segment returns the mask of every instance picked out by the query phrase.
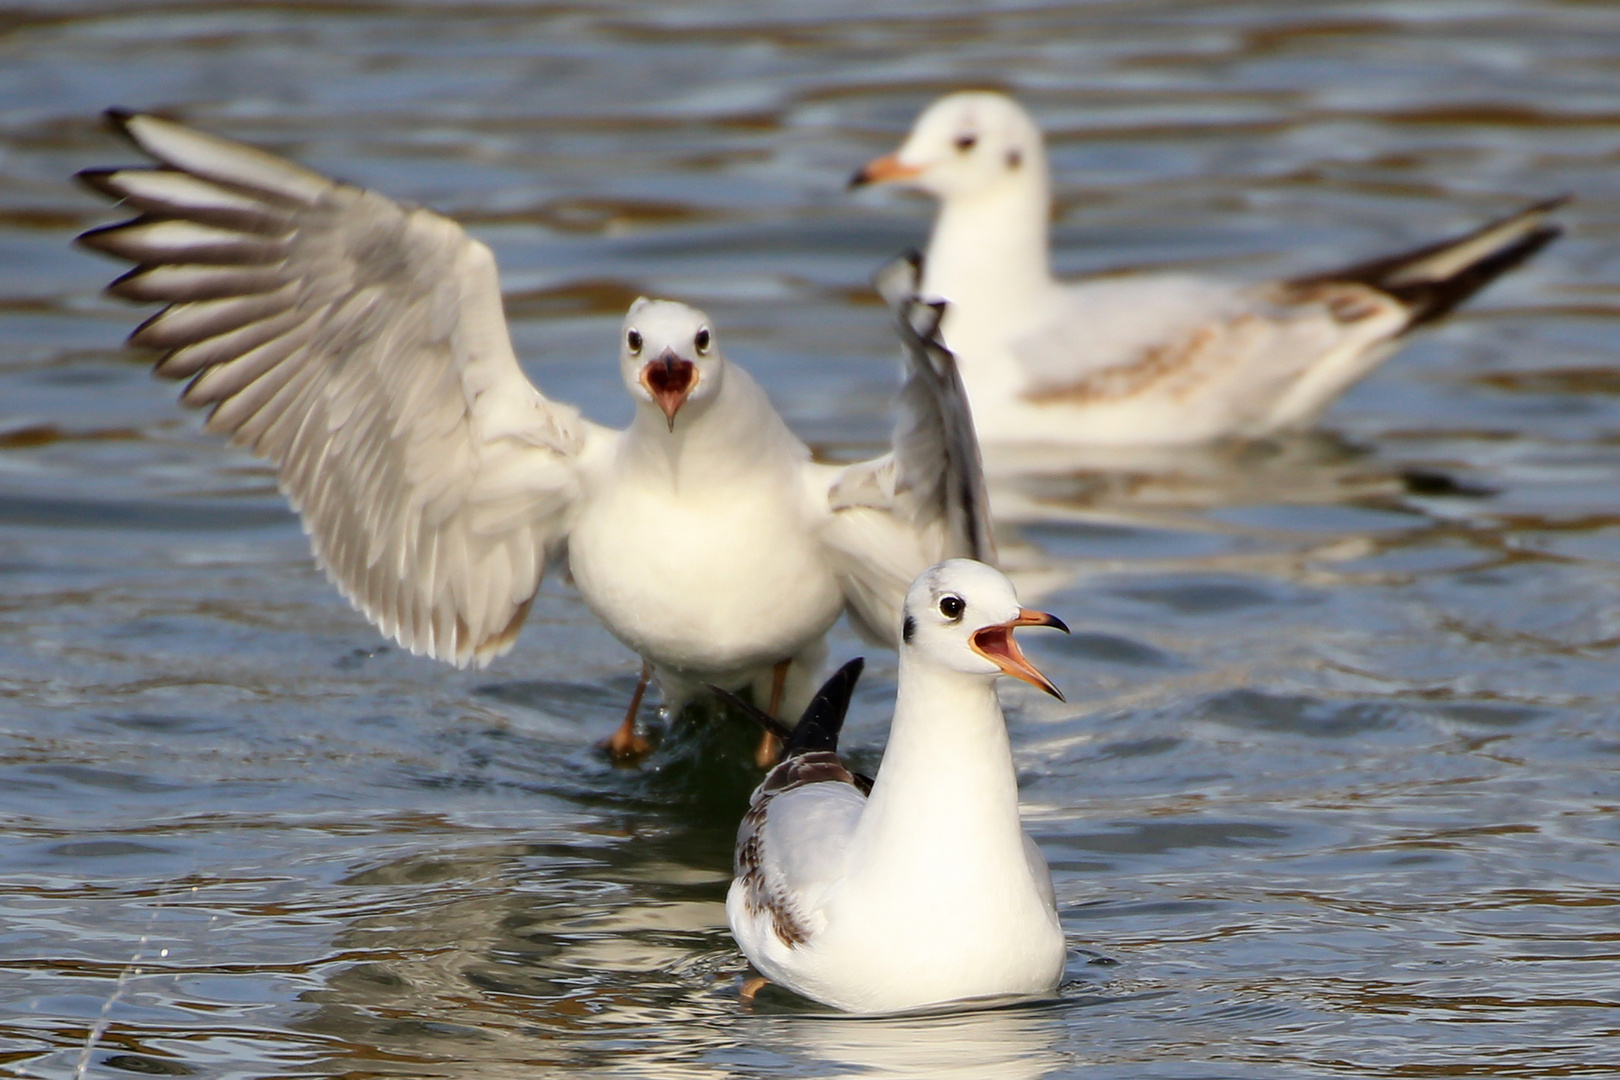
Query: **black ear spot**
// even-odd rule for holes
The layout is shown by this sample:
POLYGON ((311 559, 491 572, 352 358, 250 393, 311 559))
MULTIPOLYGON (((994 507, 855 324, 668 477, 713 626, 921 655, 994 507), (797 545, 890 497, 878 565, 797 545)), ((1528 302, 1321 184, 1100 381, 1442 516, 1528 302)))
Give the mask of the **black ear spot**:
POLYGON ((903 620, 902 633, 903 642, 908 643, 912 640, 916 627, 915 618, 908 614, 903 620))
POLYGON ((1022 163, 1022 152, 1017 148, 1013 148, 1008 150, 1005 157, 1006 163, 1008 168, 1014 170, 1018 169, 1022 163))

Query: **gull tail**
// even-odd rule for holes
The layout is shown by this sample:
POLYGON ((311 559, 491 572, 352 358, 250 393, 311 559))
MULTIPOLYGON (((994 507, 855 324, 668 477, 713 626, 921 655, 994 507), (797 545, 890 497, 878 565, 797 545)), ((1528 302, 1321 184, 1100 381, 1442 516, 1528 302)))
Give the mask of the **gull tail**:
POLYGON ((1522 264, 1563 233, 1559 226, 1545 222, 1547 214, 1568 202, 1571 196, 1561 195, 1531 205, 1518 212, 1486 224, 1466 234, 1395 255, 1362 262, 1333 271, 1296 279, 1290 285, 1307 286, 1346 283, 1362 284, 1393 297, 1409 312, 1403 333, 1442 318, 1502 274, 1522 264))
POLYGON ((776 718, 732 693, 712 685, 707 686, 716 695, 754 720, 784 743, 784 761, 803 754, 822 751, 836 753, 839 736, 855 687, 864 668, 864 658, 857 657, 844 665, 825 682, 807 707, 797 725, 790 729, 776 718))

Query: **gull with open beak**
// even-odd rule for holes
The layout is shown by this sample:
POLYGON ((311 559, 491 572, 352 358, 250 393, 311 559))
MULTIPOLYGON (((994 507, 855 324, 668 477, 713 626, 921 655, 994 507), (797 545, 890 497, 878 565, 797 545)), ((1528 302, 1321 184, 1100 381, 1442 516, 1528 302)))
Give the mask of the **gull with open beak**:
MULTIPOLYGON (((1061 980, 1067 954, 1047 864, 1021 825, 1013 758, 994 683, 1002 674, 1023 680, 1060 699, 1059 690, 1026 659, 1012 633, 1020 626, 1066 627, 1057 617, 1021 607, 1010 582, 995 569, 972 560, 952 559, 929 569, 912 586, 904 604, 898 690, 888 745, 875 781, 853 773, 837 758, 837 736, 859 668, 849 665, 828 682, 787 740, 787 756, 756 790, 739 832, 727 917, 740 948, 763 976, 811 999, 852 1012, 891 1012, 968 999, 1051 993, 1061 980)), ((755 979, 743 988, 750 998, 761 983, 755 979)))
POLYGON ((709 318, 685 304, 641 298, 631 306, 618 335, 621 378, 637 409, 627 430, 610 430, 547 398, 526 379, 511 348, 493 255, 449 219, 322 176, 281 158, 152 116, 116 113, 111 120, 160 167, 85 172, 84 182, 139 211, 136 219, 85 233, 82 244, 137 264, 110 287, 115 295, 166 306, 134 332, 131 343, 161 351, 157 374, 187 381, 183 402, 211 409, 206 427, 270 460, 322 566, 347 598, 383 632, 414 652, 462 665, 483 665, 510 648, 536 595, 547 560, 564 552, 581 596, 617 638, 644 658, 642 680, 609 750, 630 758, 648 749, 634 725, 643 690, 656 676, 667 706, 676 709, 704 683, 753 688, 773 713, 808 699, 828 630, 842 611, 875 643, 895 644, 904 592, 915 573, 948 554, 992 557, 976 441, 954 360, 936 340, 941 308, 915 301, 916 265, 897 260, 874 279, 892 309, 907 369, 892 452, 842 467, 815 462, 746 371, 725 358, 709 318))
POLYGON ((1050 180, 1041 130, 1017 102, 997 92, 964 92, 942 97, 921 114, 898 151, 870 162, 852 178, 852 185, 893 184, 933 195, 940 203, 927 252, 923 291, 950 302, 944 341, 958 355, 981 438, 988 443, 1100 446, 1186 445, 1228 436, 1256 436, 1306 426, 1338 396, 1395 352, 1410 332, 1440 319, 1491 281, 1531 257, 1560 233, 1545 218, 1563 199, 1540 202, 1460 236, 1398 254, 1286 280, 1247 283, 1165 273, 1118 275, 1068 282, 1055 281, 1049 267, 1050 180))

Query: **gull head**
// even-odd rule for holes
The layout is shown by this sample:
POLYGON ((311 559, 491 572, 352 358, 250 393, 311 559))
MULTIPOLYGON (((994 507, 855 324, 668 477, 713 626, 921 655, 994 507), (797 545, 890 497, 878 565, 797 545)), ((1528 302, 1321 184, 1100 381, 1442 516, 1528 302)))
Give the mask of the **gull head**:
POLYGON ((1026 659, 1012 634, 1020 626, 1050 626, 1068 633, 1066 625, 1055 616, 1022 607, 1010 581, 996 569, 974 560, 958 558, 936 564, 917 578, 905 598, 901 649, 959 673, 981 675, 988 681, 1003 674, 1025 681, 1062 700, 1062 693, 1026 659))
POLYGON ((1041 132, 1025 110, 1010 97, 992 91, 957 92, 937 100, 919 116, 907 138, 896 153, 873 160, 851 177, 850 187, 886 182, 898 183, 945 199, 988 191, 1001 186, 1024 184, 1044 179, 1045 162, 1041 132))
POLYGON ((725 367, 708 318, 703 312, 679 302, 639 298, 631 305, 622 326, 620 338, 621 374, 630 393, 637 403, 660 411, 672 433, 681 409, 713 398, 719 390, 725 367))

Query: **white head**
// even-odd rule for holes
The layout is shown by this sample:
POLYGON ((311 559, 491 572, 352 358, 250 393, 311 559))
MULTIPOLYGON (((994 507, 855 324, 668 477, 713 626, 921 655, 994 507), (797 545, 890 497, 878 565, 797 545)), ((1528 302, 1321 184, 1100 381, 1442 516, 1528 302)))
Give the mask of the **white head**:
POLYGON ((1017 102, 1000 93, 979 91, 953 93, 934 102, 919 116, 898 152, 872 161, 854 175, 850 186, 893 181, 943 198, 982 193, 1004 185, 1044 185, 1046 169, 1041 131, 1017 102))
POLYGON ((641 406, 656 409, 665 417, 670 431, 674 430, 677 413, 685 407, 712 399, 720 390, 725 364, 708 319, 703 312, 679 302, 638 298, 631 306, 622 325, 620 340, 621 375, 633 399, 641 406))
POLYGON ((1021 607, 1011 582, 995 568, 970 559, 953 559, 933 566, 915 580, 905 599, 901 650, 956 672, 983 676, 987 682, 1002 674, 1026 681, 1062 700, 1062 694, 1024 656, 1011 633, 1018 626, 1050 626, 1068 632, 1064 623, 1053 615, 1021 607))

